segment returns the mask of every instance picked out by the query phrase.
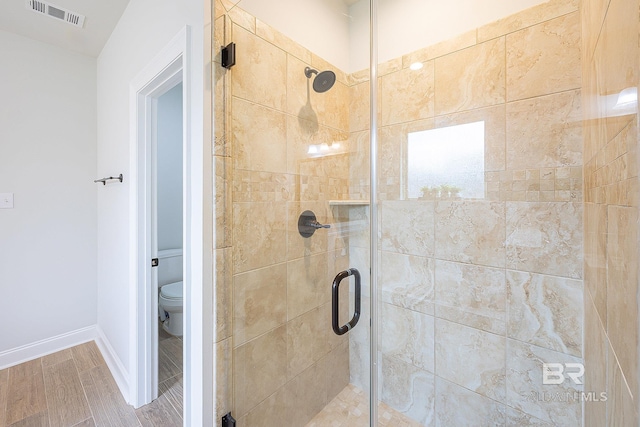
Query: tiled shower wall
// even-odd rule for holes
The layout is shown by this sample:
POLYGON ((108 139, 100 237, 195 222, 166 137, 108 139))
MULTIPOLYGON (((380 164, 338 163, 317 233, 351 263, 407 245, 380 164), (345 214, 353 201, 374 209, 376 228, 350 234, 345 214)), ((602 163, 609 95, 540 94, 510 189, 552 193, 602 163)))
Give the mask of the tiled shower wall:
MULTIPOLYGON (((582 363, 583 257, 581 61, 580 15, 577 1, 551 1, 442 43, 388 62, 379 66, 379 134, 380 262, 380 316, 381 400, 425 425, 581 425, 580 386, 567 381, 562 385, 542 385, 542 363, 582 363), (485 198, 481 199, 406 199, 407 143, 409 133, 480 121, 485 121, 485 198), (564 401, 547 401, 551 393, 561 393, 564 401), (424 67, 414 72, 408 66, 418 60, 424 67)), ((367 198, 368 125, 366 118, 368 92, 367 71, 352 75, 351 100, 352 198, 367 198)), ((352 380, 359 385, 354 355, 364 352, 352 344, 352 380)), ((360 248, 350 247, 351 257, 360 248)))
POLYGON ((615 107, 620 92, 627 88, 638 88, 640 57, 639 53, 640 5, 637 0, 585 0, 582 5, 583 51, 583 73, 585 186, 585 353, 586 373, 585 390, 607 393, 607 401, 588 402, 584 405, 586 426, 638 426, 638 331, 638 124, 637 103, 625 111, 615 107))
MULTIPOLYGON (((338 72, 338 80, 331 91, 319 95, 310 89, 311 81, 305 77, 304 70, 307 66, 322 70, 335 68, 235 5, 237 1, 215 1, 215 47, 220 47, 232 41, 236 43, 236 65, 228 71, 221 67, 217 56, 213 67, 216 99, 216 139, 215 143, 217 276, 215 305, 217 316, 216 356, 217 360, 217 419, 230 410, 240 426, 303 426, 349 383, 349 352, 347 336, 337 337, 331 329, 331 283, 336 273, 349 267, 343 209, 328 202, 348 197, 348 88, 345 74, 338 72), (304 210, 313 210, 319 222, 332 224, 332 228, 318 230, 311 238, 303 238, 297 230, 298 217, 304 210), (314 158, 308 155, 309 146, 326 145, 332 155, 314 158)), ((343 287, 342 318, 347 316, 348 288, 343 287)))

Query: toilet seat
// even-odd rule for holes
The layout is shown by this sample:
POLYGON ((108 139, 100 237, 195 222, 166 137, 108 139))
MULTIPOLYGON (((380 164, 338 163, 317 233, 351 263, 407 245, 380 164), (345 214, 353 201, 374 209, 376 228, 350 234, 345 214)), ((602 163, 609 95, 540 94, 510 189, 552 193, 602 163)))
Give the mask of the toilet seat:
POLYGON ((181 281, 162 286, 160 290, 160 297, 171 300, 183 300, 183 282, 181 281))

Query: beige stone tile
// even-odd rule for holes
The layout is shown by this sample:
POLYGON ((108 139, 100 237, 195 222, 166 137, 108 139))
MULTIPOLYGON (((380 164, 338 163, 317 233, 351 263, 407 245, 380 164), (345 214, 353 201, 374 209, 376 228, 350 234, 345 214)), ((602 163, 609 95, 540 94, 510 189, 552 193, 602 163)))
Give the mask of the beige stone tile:
POLYGON ((383 402, 403 415, 424 425, 433 425, 435 398, 435 376, 430 373, 392 357, 382 356, 382 368, 380 380, 381 384, 381 390, 380 397, 383 402))
POLYGON ((299 199, 300 195, 298 184, 294 175, 280 173, 276 173, 257 171, 233 170, 233 202, 286 202, 292 200, 299 199))
POLYGON ((349 354, 349 343, 347 339, 341 344, 335 348, 322 359, 321 359, 320 363, 324 363, 325 374, 328 378, 327 383, 327 400, 330 401, 340 393, 343 389, 349 385, 350 377, 349 354))
POLYGON ((499 38, 435 59, 435 115, 441 115, 499 104, 505 102, 505 38, 499 38))
MULTIPOLYGON (((575 398, 575 393, 582 391, 582 386, 574 384, 572 380, 568 378, 560 385, 543 384, 543 363, 581 363, 583 359, 513 340, 507 339, 507 405, 529 415, 554 425, 572 426, 581 424, 582 416, 582 406, 580 400, 575 398), (549 398, 556 395, 562 396, 562 400, 549 398)), ((571 372, 577 372, 573 368, 571 372)))
POLYGON ((285 110, 287 89, 286 74, 287 58, 286 53, 273 45, 242 28, 234 24, 232 28, 233 39, 236 44, 236 64, 233 69, 232 84, 232 95, 261 105, 281 111, 285 110))
POLYGON ((505 267, 505 204, 501 202, 471 201, 462 201, 442 202, 438 201, 435 208, 436 218, 436 238, 435 257, 439 259, 497 267, 505 267))
MULTIPOLYGON (((638 64, 640 60, 640 54, 637 43, 638 35, 637 25, 638 21, 638 8, 634 1, 616 0, 611 0, 594 59, 596 62, 597 88, 599 96, 615 96, 626 88, 637 87, 640 76, 638 64)), ((605 111, 606 141, 608 142, 626 126, 629 120, 636 120, 637 106, 625 116, 617 109, 614 103, 609 103, 605 111)))
POLYGON ((380 89, 379 94, 381 105, 380 109, 381 115, 381 125, 383 126, 434 117, 434 65, 433 60, 425 63, 422 69, 418 70, 405 69, 380 77, 380 89))
POLYGON ((348 75, 348 84, 351 86, 366 82, 370 80, 370 70, 371 69, 367 68, 365 69, 359 70, 348 75))
POLYGON ((214 174, 214 182, 215 224, 215 249, 229 247, 232 242, 233 208, 232 197, 233 199, 232 182, 232 160, 227 157, 214 156, 213 160, 214 174))
POLYGON ((286 261, 286 202, 275 203, 271 202, 257 203, 233 203, 233 223, 234 227, 233 246, 233 263, 234 273, 241 273, 253 269, 286 261))
POLYGON ((476 29, 472 30, 452 38, 418 50, 405 55, 402 58, 402 64, 403 68, 407 68, 412 64, 416 62, 425 62, 454 52, 460 50, 470 47, 476 44, 476 29))
MULTIPOLYGON (((287 86, 286 111, 295 117, 309 121, 316 125, 323 125, 345 131, 349 130, 348 110, 349 100, 349 87, 344 83, 338 80, 331 89, 323 93, 316 93, 312 88, 313 75, 309 80, 305 75, 304 71, 308 64, 289 54, 287 60, 287 86)), ((336 68, 332 66, 324 68, 319 68, 319 71, 329 70, 337 72, 336 68)))
POLYGON ((234 24, 239 26, 255 34, 256 30, 256 18, 252 15, 236 5, 228 10, 228 15, 231 19, 234 24))
POLYGON ((496 426, 505 425, 505 413, 508 408, 504 405, 445 380, 438 377, 436 379, 436 421, 435 425, 446 426, 472 426, 477 425, 490 426, 496 426))
POLYGON ((215 323, 215 331, 214 342, 218 342, 231 336, 233 312, 232 305, 232 286, 233 282, 232 273, 232 248, 214 249, 215 269, 214 297, 215 323))
POLYGON ((229 338, 214 344, 214 360, 215 390, 214 413, 215 419, 221 419, 224 415, 233 410, 234 388, 233 382, 234 380, 233 349, 232 338, 229 338))
POLYGON ((583 252, 582 205, 577 203, 521 202, 507 202, 507 212, 506 221, 507 269, 540 273, 578 279, 582 278, 583 252))
POLYGON ((484 138, 485 146, 484 151, 485 155, 484 162, 484 167, 485 171, 500 171, 506 169, 506 128, 505 105, 499 105, 499 106, 477 109, 465 112, 436 117, 436 128, 440 128, 465 124, 483 121, 485 132, 484 138))
POLYGON ((583 310, 583 285, 582 281, 563 278, 516 271, 507 271, 508 301, 508 323, 507 336, 515 339, 576 356, 582 356, 583 310))
POLYGON ((223 6, 226 11, 228 11, 236 6, 241 0, 220 0, 221 5, 223 6))
POLYGON ((582 28, 582 50, 584 54, 584 60, 589 63, 593 58, 593 54, 603 25, 606 12, 610 2, 610 0, 594 0, 587 2, 581 2, 580 9, 582 28))
POLYGON ((607 261, 606 257, 607 245, 607 206, 602 204, 584 203, 584 227, 585 231, 584 240, 584 259, 585 288, 591 296, 602 321, 606 328, 607 310, 607 261))
POLYGON ((533 26, 506 36, 507 62, 507 100, 511 101, 580 88, 581 84, 581 70, 580 20, 579 11, 533 26))
POLYGON ((350 86, 349 90, 350 94, 349 115, 350 132, 354 132, 370 129, 370 83, 367 81, 350 86))
POLYGON ((434 261, 430 258, 386 252, 382 252, 380 256, 380 276, 379 283, 381 295, 381 301, 401 307, 432 315, 434 314, 434 261))
POLYGON ((607 418, 607 426, 634 426, 639 424, 638 415, 636 411, 636 404, 626 382, 627 378, 624 374, 622 369, 614 355, 614 349, 610 347, 609 352, 607 372, 607 418))
POLYGON ((434 350, 435 340, 434 317, 390 304, 382 303, 380 313, 381 319, 380 350, 384 356, 389 356, 430 372, 434 373, 434 350))
POLYGON ((299 117, 287 116, 286 157, 287 169, 288 173, 319 176, 335 176, 342 175, 346 180, 348 176, 348 170, 345 165, 333 170, 334 165, 327 164, 340 155, 349 152, 349 136, 348 132, 338 130, 299 117), (321 144, 327 144, 327 155, 320 156, 324 153, 310 153, 310 145, 321 146, 321 144))
POLYGON ((582 164, 582 117, 580 91, 570 91, 551 95, 519 101, 507 104, 507 169, 521 169, 544 168, 566 166, 578 166, 582 164))
MULTIPOLYGON (((368 327, 356 327, 348 333, 349 337, 349 354, 350 376, 350 383, 364 390, 368 390, 370 385, 370 339, 368 327)), ((367 293, 363 293, 362 300, 362 309, 360 323, 365 325, 370 323, 370 299, 367 293)))
POLYGON ((350 195, 352 199, 368 200, 369 196, 369 190, 370 176, 369 172, 370 160, 370 152, 369 143, 370 135, 368 131, 354 132, 350 133, 349 148, 350 146, 349 159, 350 195))
POLYGON ((402 59, 401 57, 398 57, 387 61, 383 63, 379 63, 377 71, 379 76, 383 76, 387 74, 401 70, 403 68, 402 59))
POLYGON ((322 306, 319 306, 287 322, 287 378, 290 380, 315 363, 329 351, 328 338, 328 330, 325 321, 326 316, 322 306))
POLYGON ((300 426, 304 425, 323 409, 327 402, 327 390, 326 386, 329 379, 326 375, 323 364, 314 364, 301 373, 288 383, 285 388, 286 410, 286 416, 291 425, 296 426, 300 426))
POLYGON ((441 319, 436 319, 436 372, 438 376, 468 389, 500 402, 505 402, 505 345, 505 337, 496 335, 441 319))
POLYGON ((302 60, 303 62, 310 63, 312 55, 310 51, 259 19, 256 19, 256 35, 273 44, 288 53, 302 60))
POLYGON ((580 4, 579 0, 551 0, 481 27, 477 29, 478 42, 481 42, 514 32, 519 30, 578 10, 580 4))
POLYGON ((634 207, 628 207, 608 206, 607 274, 607 328, 608 336, 623 374, 627 381, 632 394, 637 395, 638 389, 638 304, 636 299, 628 297, 638 293, 638 251, 637 247, 638 229, 638 210, 634 207))
POLYGON ((286 117, 284 113, 236 98, 232 102, 233 114, 232 129, 233 137, 234 165, 235 169, 287 173, 287 134, 286 117))
POLYGON ((331 296, 330 288, 333 277, 328 266, 328 253, 321 253, 294 260, 288 262, 287 269, 287 319, 291 320, 304 313, 317 307, 330 300, 331 296))
POLYGON ((287 349, 286 326, 282 326, 235 349, 233 359, 234 373, 235 415, 241 417, 263 400, 285 384, 286 380, 287 349))
POLYGON ((436 316, 472 327, 497 334, 504 334, 506 329, 506 295, 505 274, 503 270, 479 266, 435 260, 435 273, 436 283, 435 290, 436 316))
POLYGON ((435 235, 434 224, 434 213, 435 203, 424 201, 386 201, 381 203, 381 250, 420 256, 434 256, 434 239, 435 235))
POLYGON ((274 427, 296 427, 286 417, 286 403, 285 399, 286 391, 286 387, 282 387, 254 408, 244 417, 237 419, 237 423, 238 427, 251 427, 255 426, 274 427))
MULTIPOLYGON (((607 364, 608 350, 609 346, 605 331, 590 295, 585 293, 585 308, 584 357, 585 369, 584 386, 585 390, 592 391, 599 393, 607 390, 607 364)), ((585 426, 591 427, 606 426, 606 401, 597 400, 599 401, 585 402, 584 406, 585 414, 585 426)))
POLYGON ((531 427, 553 427, 555 424, 548 423, 530 415, 507 406, 507 419, 506 426, 531 427))
POLYGON ((234 345, 238 346, 268 331, 286 323, 286 286, 287 272, 286 263, 282 263, 236 275, 233 279, 233 317, 234 345))

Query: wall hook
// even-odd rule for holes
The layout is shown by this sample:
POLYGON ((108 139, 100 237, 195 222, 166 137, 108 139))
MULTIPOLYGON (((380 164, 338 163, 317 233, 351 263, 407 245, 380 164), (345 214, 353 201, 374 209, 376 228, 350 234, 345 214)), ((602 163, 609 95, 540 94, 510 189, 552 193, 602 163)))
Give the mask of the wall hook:
POLYGON ((123 174, 119 174, 119 176, 115 177, 112 176, 94 180, 94 184, 100 182, 104 184, 102 185, 106 185, 106 182, 112 180, 118 180, 119 182, 123 182, 123 174))

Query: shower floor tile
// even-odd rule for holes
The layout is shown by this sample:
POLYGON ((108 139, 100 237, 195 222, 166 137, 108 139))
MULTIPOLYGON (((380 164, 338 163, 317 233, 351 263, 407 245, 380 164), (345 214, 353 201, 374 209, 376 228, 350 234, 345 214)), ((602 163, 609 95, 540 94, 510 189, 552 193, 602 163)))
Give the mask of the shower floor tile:
MULTIPOLYGON (((306 427, 369 427, 369 397, 365 392, 351 384, 349 384, 319 413, 308 423, 306 427)), ((378 426, 383 427, 391 426, 398 427, 421 427, 422 425, 395 410, 384 403, 380 402, 378 408, 378 426)))

